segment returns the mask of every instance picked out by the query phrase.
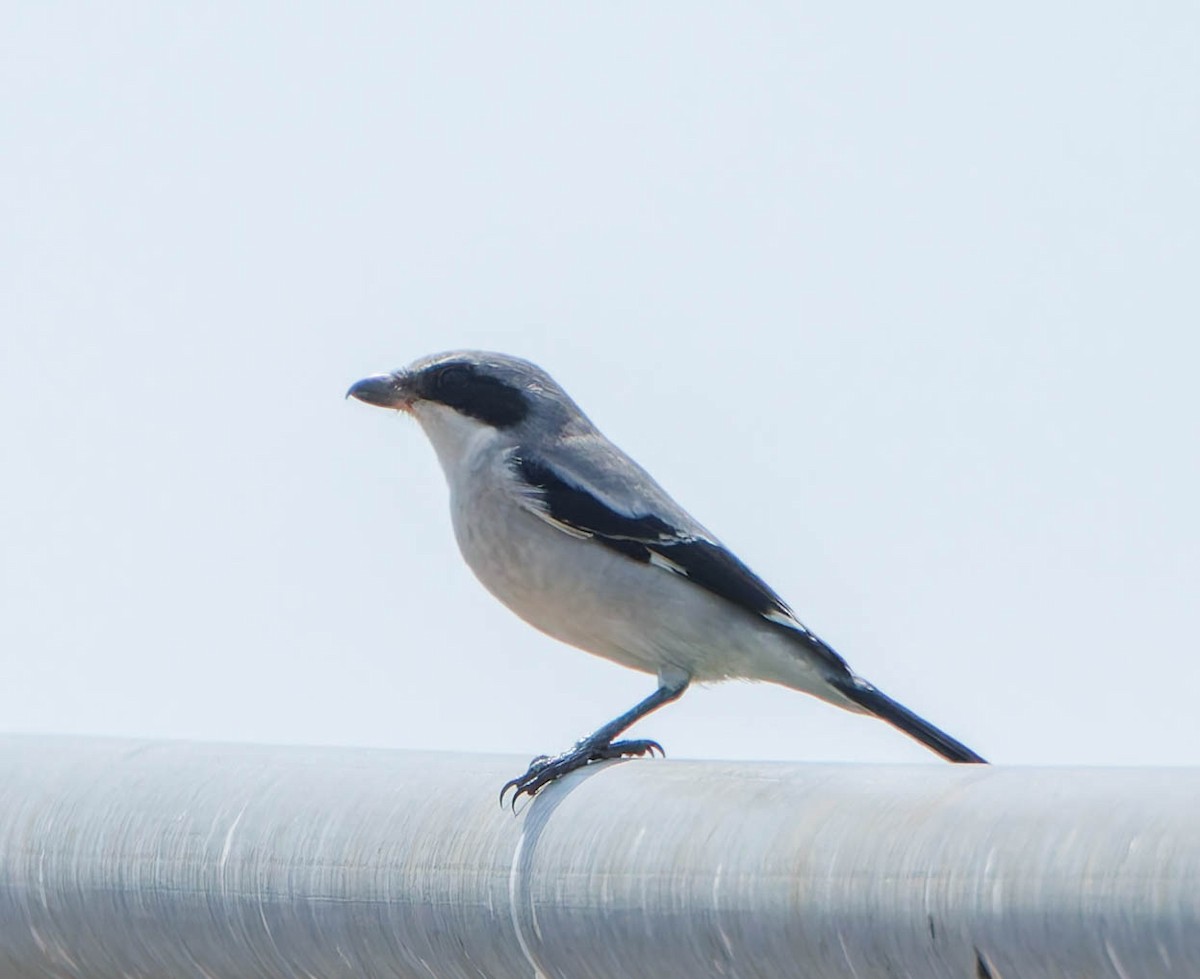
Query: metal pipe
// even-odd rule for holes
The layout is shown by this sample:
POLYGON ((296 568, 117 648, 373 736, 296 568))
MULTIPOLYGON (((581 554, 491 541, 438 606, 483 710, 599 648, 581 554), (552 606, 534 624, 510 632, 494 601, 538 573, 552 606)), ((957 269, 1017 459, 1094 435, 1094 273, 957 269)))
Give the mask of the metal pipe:
POLYGON ((548 788, 515 816, 497 805, 497 790, 525 761, 501 756, 0 736, 0 977, 263 979, 302 976, 617 979, 621 977, 898 977, 980 979, 1200 977, 1200 770, 895 766, 633 761, 592 767, 548 788))

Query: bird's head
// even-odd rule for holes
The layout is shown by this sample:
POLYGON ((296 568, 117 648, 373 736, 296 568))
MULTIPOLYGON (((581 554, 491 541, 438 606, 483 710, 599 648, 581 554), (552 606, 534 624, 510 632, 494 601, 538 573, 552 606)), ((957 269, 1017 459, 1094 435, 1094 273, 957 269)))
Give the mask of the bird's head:
POLYGON ((438 452, 453 451, 467 439, 486 430, 519 434, 526 430, 561 431, 570 426, 589 423, 559 385, 544 370, 525 360, 502 354, 478 351, 455 351, 421 358, 407 367, 390 373, 370 376, 352 385, 346 395, 371 405, 405 411, 419 420, 438 452))

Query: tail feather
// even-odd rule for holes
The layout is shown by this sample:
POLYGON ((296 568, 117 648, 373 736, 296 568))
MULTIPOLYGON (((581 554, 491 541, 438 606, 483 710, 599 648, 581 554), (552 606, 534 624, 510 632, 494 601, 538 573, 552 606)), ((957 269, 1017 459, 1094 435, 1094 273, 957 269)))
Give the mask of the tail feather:
POLYGON ((842 694, 880 719, 890 724, 921 743, 950 762, 987 764, 985 759, 896 701, 892 699, 867 682, 857 677, 838 678, 829 680, 842 694))

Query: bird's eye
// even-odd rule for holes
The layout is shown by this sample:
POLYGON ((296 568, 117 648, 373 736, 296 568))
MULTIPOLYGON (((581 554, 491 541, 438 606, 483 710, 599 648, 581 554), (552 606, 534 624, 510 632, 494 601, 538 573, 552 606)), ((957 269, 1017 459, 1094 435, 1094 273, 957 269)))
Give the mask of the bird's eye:
POLYGON ((447 393, 461 391, 467 386, 468 380, 466 369, 460 366, 452 366, 443 369, 437 374, 436 385, 439 392, 447 393))

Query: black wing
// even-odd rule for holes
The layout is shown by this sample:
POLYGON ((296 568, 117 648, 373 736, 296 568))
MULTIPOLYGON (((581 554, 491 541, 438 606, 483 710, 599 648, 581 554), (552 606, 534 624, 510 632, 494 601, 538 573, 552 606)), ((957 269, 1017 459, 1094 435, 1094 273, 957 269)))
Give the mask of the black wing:
POLYGON ((679 575, 711 593, 792 632, 840 672, 847 668, 840 656, 801 624, 787 604, 761 579, 720 543, 699 535, 682 531, 654 514, 624 514, 586 488, 568 480, 558 468, 533 457, 513 457, 512 470, 530 489, 531 511, 574 536, 587 537, 635 561, 653 565, 679 575))

